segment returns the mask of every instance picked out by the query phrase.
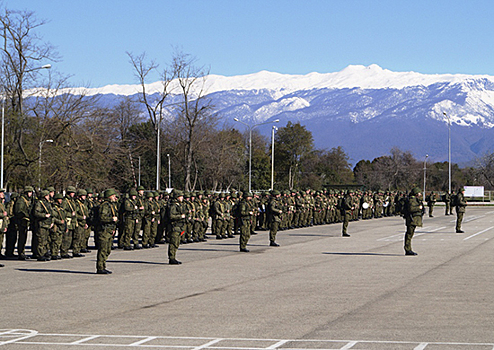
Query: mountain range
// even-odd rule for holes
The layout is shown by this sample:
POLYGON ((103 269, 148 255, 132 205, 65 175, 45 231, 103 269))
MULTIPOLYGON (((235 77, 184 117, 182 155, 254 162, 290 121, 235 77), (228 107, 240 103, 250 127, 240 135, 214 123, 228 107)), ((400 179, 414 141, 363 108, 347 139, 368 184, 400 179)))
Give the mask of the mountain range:
MULTIPOLYGON (((327 150, 341 145, 353 164, 364 158, 369 160, 388 154, 393 146, 412 153, 418 159, 424 159, 425 155, 429 155, 429 161, 448 161, 448 128, 451 136, 452 162, 464 165, 485 153, 494 151, 494 77, 486 75, 439 74, 424 74, 413 72, 393 72, 375 65, 365 66, 353 65, 334 73, 312 73, 304 75, 289 75, 263 71, 253 74, 229 77, 209 74, 206 81, 206 89, 222 125, 231 125, 243 130, 245 126, 234 122, 234 117, 250 125, 280 120, 276 125, 282 128, 288 121, 299 122, 312 132, 316 148, 327 150)), ((110 106, 116 104, 122 96, 131 96, 139 93, 140 85, 110 85, 100 88, 83 89, 87 95, 99 95, 101 103, 110 106)), ((156 93, 161 86, 160 81, 147 86, 148 93, 156 93)), ((258 127, 263 134, 269 135, 272 127, 268 124, 258 127)))

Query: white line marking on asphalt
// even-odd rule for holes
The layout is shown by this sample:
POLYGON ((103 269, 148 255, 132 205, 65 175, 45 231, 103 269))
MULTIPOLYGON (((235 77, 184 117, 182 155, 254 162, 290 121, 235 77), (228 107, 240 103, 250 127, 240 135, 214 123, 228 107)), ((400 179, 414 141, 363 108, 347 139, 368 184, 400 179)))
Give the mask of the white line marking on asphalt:
POLYGON ((200 346, 196 347, 193 349, 191 350, 199 350, 207 348, 210 346, 215 344, 225 339, 221 338, 218 338, 218 339, 213 340, 200 346))
POLYGON ((440 227, 435 229, 428 230, 427 232, 424 232, 425 229, 429 229, 427 228, 421 228, 423 229, 416 231, 420 234, 419 235, 427 234, 428 233, 432 233, 440 230, 446 228, 446 227, 442 226, 444 227, 440 227))
POLYGON ((16 337, 13 339, 6 341, 0 342, 0 346, 4 345, 21 341, 37 335, 38 333, 37 331, 31 330, 18 329, 15 329, 11 330, 3 330, 1 331, 6 331, 1 333, 2 336, 6 335, 11 336, 19 336, 21 337, 16 337))
POLYGON ((384 239, 384 241, 392 238, 400 236, 401 238, 404 234, 405 233, 402 233, 398 234, 382 238, 376 240, 379 241, 383 241, 384 239))
POLYGON ((494 226, 490 227, 482 231, 476 233, 463 239, 465 241, 480 234, 484 233, 494 228, 494 226))
POLYGON ((266 348, 267 349, 276 349, 281 346, 290 341, 288 340, 282 340, 266 348))
POLYGON ((476 216, 466 217, 464 221, 464 222, 468 222, 481 218, 487 216, 485 215, 478 215, 480 216, 476 216))
MULTIPOLYGON (((462 346, 471 348, 474 347, 490 347, 494 350, 494 343, 475 343, 439 342, 435 343, 425 342, 414 342, 371 340, 328 340, 320 339, 316 340, 300 339, 266 339, 232 338, 191 337, 155 336, 115 335, 62 334, 39 333, 33 330, 23 330, 19 329, 7 330, 4 329, 0 331, 0 338, 5 337, 15 337, 6 341, 0 342, 0 346, 14 343, 26 345, 34 345, 75 346, 89 346, 120 348, 136 347, 137 348, 180 348, 193 350, 212 349, 255 350, 269 350, 284 349, 288 350, 290 348, 283 348, 284 344, 289 343, 300 344, 301 347, 293 348, 299 350, 332 350, 320 347, 325 343, 347 343, 340 349, 351 349, 358 344, 369 346, 381 344, 395 345, 414 344, 420 344, 413 349, 418 350, 422 350, 429 346, 462 346), (54 338, 52 342, 23 341, 26 339, 37 336, 58 337, 81 337, 81 339, 71 342, 61 342, 54 338), (259 341, 275 343, 268 347, 245 346, 245 341, 254 342, 259 341), (111 343, 110 339, 123 339, 135 339, 140 338, 140 340, 130 344, 124 344, 120 342, 111 343), (196 347, 187 344, 187 340, 210 341, 196 347), (100 338, 109 338, 107 342, 101 342, 97 344, 87 344, 91 339, 100 338), (224 340, 233 344, 227 347, 212 346, 224 340), (165 344, 144 344, 156 338, 165 344), (173 342, 166 344, 166 339, 173 342), (180 344, 180 339, 185 342, 180 344), (304 347, 303 345, 299 343, 306 343, 304 347), (314 344, 312 347, 308 342, 314 344)), ((30 347, 22 347, 28 349, 30 347)))
POLYGON ((139 341, 133 343, 128 345, 129 346, 136 346, 141 345, 152 340, 156 339, 157 337, 155 336, 153 337, 148 337, 139 341))
POLYGON ((357 341, 354 341, 350 342, 341 348, 339 349, 341 350, 350 349, 358 343, 357 341))
MULTIPOLYGON (((431 227, 424 227, 419 230, 417 230, 415 235, 413 236, 416 237, 429 233, 433 233, 442 229, 448 228, 444 226, 441 227, 432 229, 431 227), (425 233, 424 230, 428 230, 425 233)), ((405 233, 401 233, 394 235, 385 237, 377 239, 377 241, 390 241, 390 240, 399 238, 400 241, 403 237, 405 233)))
POLYGON ((74 345, 78 345, 85 342, 95 339, 101 336, 98 335, 95 335, 91 336, 75 341, 69 344, 74 345))

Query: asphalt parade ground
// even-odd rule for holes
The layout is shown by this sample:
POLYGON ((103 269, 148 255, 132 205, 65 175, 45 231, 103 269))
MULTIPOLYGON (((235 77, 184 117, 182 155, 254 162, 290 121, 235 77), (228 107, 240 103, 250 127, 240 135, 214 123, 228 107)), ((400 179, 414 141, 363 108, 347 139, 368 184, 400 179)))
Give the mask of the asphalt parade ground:
POLYGON ((236 349, 240 350, 293 349, 494 349, 494 207, 468 207, 463 224, 464 234, 455 233, 455 216, 445 216, 442 207, 436 210, 434 218, 424 217, 424 227, 417 229, 412 245, 418 256, 405 256, 403 251, 404 219, 397 217, 351 222, 349 228, 350 238, 341 237, 341 223, 279 232, 277 240, 281 247, 269 247, 268 233, 260 230, 249 242, 250 253, 239 253, 238 238, 217 240, 210 236, 207 242, 182 245, 176 255, 183 265, 168 265, 166 244, 158 248, 135 251, 113 250, 107 265, 112 275, 95 275, 95 250, 82 258, 49 262, 6 260, 0 271, 0 349, 122 349, 127 348, 168 349, 236 349))

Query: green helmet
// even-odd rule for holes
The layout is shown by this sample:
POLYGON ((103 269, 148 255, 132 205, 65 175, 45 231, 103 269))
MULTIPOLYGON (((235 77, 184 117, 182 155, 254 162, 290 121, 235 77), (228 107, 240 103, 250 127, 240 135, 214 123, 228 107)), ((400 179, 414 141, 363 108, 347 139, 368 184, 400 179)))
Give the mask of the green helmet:
POLYGON ((129 191, 129 195, 132 196, 137 196, 138 194, 137 190, 135 188, 131 188, 129 191))
POLYGON ((54 196, 55 201, 56 200, 61 199, 63 199, 63 195, 60 193, 56 193, 54 196))
POLYGON ((413 194, 414 196, 419 194, 420 192, 421 194, 421 191, 419 187, 414 187, 411 192, 412 196, 413 194))
POLYGON ((76 190, 74 186, 68 186, 66 192, 69 193, 76 193, 76 190))
POLYGON ((184 196, 184 192, 180 190, 175 189, 174 188, 173 193, 176 199, 177 198, 181 196, 183 197, 184 196))
POLYGON ((24 191, 25 193, 30 192, 34 192, 34 188, 31 186, 25 186, 24 191))
POLYGON ((111 188, 106 190, 105 190, 104 194, 104 198, 108 198, 112 196, 112 195, 116 195, 117 193, 115 189, 111 188))
POLYGON ((85 196, 87 195, 87 191, 83 189, 78 189, 77 192, 77 196, 85 196))

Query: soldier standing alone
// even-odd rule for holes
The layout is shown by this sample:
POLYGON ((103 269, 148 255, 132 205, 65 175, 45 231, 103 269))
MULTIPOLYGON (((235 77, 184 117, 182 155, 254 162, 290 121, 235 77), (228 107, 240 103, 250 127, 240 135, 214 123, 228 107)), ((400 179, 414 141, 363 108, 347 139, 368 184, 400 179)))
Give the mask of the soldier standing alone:
POLYGON ((420 189, 416 186, 411 192, 408 201, 405 205, 406 205, 405 213, 406 227, 407 228, 405 236, 404 245, 405 255, 409 255, 413 256, 418 255, 412 249, 411 243, 416 227, 422 227, 422 217, 424 212, 423 210, 422 195, 420 189))
POLYGON ((466 210, 467 202, 465 199, 464 194, 464 189, 463 187, 458 190, 458 192, 456 196, 456 211, 457 215, 456 228, 456 233, 463 233, 465 232, 461 230, 461 226, 464 214, 466 210))
POLYGON ((347 232, 348 224, 351 219, 353 210, 355 210, 352 200, 352 193, 349 189, 343 199, 342 204, 342 209, 341 207, 343 220, 342 231, 342 236, 345 237, 350 237, 350 236, 347 232))

